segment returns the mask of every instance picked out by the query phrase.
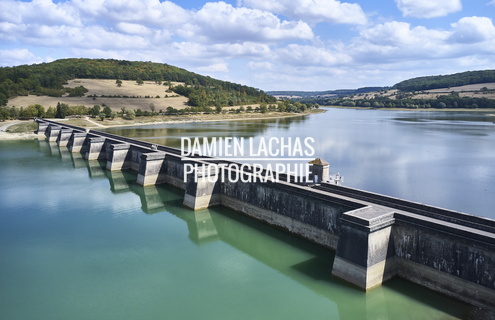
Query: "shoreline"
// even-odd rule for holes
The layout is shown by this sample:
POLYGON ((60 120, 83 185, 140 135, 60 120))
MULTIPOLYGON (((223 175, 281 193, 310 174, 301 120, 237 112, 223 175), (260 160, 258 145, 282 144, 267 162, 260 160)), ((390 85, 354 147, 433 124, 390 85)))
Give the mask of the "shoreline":
POLYGON ((340 106, 327 105, 323 106, 320 106, 320 108, 343 109, 367 110, 388 111, 404 111, 439 112, 495 112, 495 108, 478 108, 474 109, 458 108, 447 108, 441 109, 431 108, 425 109, 427 108, 420 108, 416 109, 408 108, 382 108, 364 107, 340 106))
POLYGON ((39 137, 38 136, 36 133, 15 133, 3 132, 4 131, 0 132, 0 141, 13 140, 33 140, 39 137))
POLYGON ((188 119, 174 120, 156 121, 144 122, 140 122, 124 124, 106 125, 101 125, 89 127, 87 128, 114 128, 119 127, 138 126, 153 125, 166 124, 189 123, 205 123, 209 122, 232 121, 242 121, 253 120, 276 119, 299 117, 314 114, 324 113, 326 111, 320 109, 320 112, 316 112, 296 114, 291 114, 279 116, 280 115, 262 116, 251 117, 235 118, 229 118, 197 119, 192 118, 188 119))
POLYGON ((0 122, 0 140, 29 140, 34 139, 38 137, 38 135, 33 132, 12 133, 7 131, 9 127, 19 123, 23 123, 31 120, 8 120, 10 121, 0 122))
MULTIPOLYGON (((279 119, 306 116, 313 114, 318 114, 326 112, 324 109, 320 109, 316 112, 302 113, 299 114, 295 113, 284 115, 269 115, 265 116, 245 117, 225 118, 220 115, 220 117, 212 117, 212 119, 205 119, 198 117, 199 119, 192 117, 175 120, 154 121, 146 122, 138 121, 131 123, 105 124, 101 124, 89 118, 72 118, 79 122, 84 121, 87 123, 93 125, 84 126, 85 128, 97 130, 107 128, 116 128, 120 127, 139 126, 167 124, 194 123, 203 123, 225 121, 241 121, 252 120, 279 119)), ((20 123, 25 123, 33 120, 12 120, 6 122, 0 126, 0 141, 7 140, 27 140, 39 138, 38 134, 32 132, 12 133, 6 131, 8 127, 20 123)), ((53 121, 70 123, 72 119, 48 119, 53 121)), ((82 126, 79 124, 73 124, 71 125, 82 126)), ((124 120, 128 122, 136 120, 124 120)), ((107 120, 107 122, 111 122, 113 120, 107 120)))

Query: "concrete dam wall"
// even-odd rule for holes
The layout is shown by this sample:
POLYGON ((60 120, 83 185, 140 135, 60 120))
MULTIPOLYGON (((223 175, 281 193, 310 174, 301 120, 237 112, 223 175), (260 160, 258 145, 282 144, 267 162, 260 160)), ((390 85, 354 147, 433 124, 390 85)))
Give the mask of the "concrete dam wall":
POLYGON ((86 160, 106 160, 106 170, 115 171, 127 169, 137 171, 137 183, 141 185, 170 184, 184 191, 184 205, 194 210, 198 210, 217 205, 227 207, 336 251, 332 274, 364 290, 369 290, 396 276, 400 277, 476 306, 495 311, 495 221, 475 216, 346 187, 324 183, 309 185, 294 182, 289 175, 278 181, 263 181, 246 182, 227 179, 212 179, 212 177, 227 177, 234 174, 248 178, 256 174, 249 170, 234 172, 227 166, 233 162, 220 159, 190 156, 185 160, 181 155, 181 150, 37 118, 38 134, 73 152, 81 152, 86 160), (186 164, 204 164, 215 163, 219 169, 199 172, 185 172, 186 164))

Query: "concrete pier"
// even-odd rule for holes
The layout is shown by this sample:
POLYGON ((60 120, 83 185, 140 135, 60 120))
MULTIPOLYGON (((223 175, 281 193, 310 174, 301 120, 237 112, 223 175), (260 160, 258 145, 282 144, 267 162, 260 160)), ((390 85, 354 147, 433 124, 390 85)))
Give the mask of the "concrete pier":
POLYGON ((393 243, 391 235, 392 231, 392 227, 395 222, 394 213, 390 208, 374 206, 372 207, 366 207, 349 212, 344 213, 340 221, 341 225, 338 245, 335 259, 332 274, 349 282, 361 288, 368 290, 382 284, 385 281, 395 276, 393 261, 393 243))
POLYGON ((87 135, 85 132, 76 132, 74 130, 69 138, 67 146, 70 152, 77 153, 82 151, 82 148, 86 139, 87 135))
MULTIPOLYGON (((233 173, 221 165, 214 170, 186 172, 186 164, 200 165, 212 162, 191 158, 183 161, 180 150, 122 137, 45 120, 37 119, 39 125, 38 134, 43 134, 51 141, 60 137, 58 147, 63 149, 64 140, 70 152, 82 152, 96 170, 101 167, 95 159, 106 160, 106 170, 118 170, 129 169, 137 172, 137 183, 144 186, 166 183, 184 190, 183 204, 202 215, 202 209, 217 205, 229 208, 336 251, 332 274, 364 290, 371 290, 392 277, 400 277, 465 302, 495 312, 495 221, 462 213, 359 190, 326 183, 327 163, 322 160, 315 165, 321 165, 322 170, 313 173, 318 175, 318 184, 308 185, 294 183, 289 179, 280 181, 254 182, 231 181, 227 178, 233 173)), ((253 174, 244 170, 241 175, 248 176, 253 174)), ((212 159, 217 162, 230 163, 220 159, 212 159)))
POLYGON ((40 136, 45 136, 45 132, 49 124, 46 122, 38 122, 38 130, 36 132, 37 135, 40 136))
POLYGON ((140 157, 140 165, 138 170, 137 183, 144 186, 148 186, 167 182, 165 172, 166 168, 165 159, 166 153, 162 152, 150 152, 148 153, 142 153, 140 157))
POLYGON ((188 207, 194 210, 198 210, 221 204, 220 187, 220 183, 217 178, 220 174, 220 172, 214 168, 202 167, 205 169, 200 169, 201 167, 197 169, 193 169, 193 172, 187 175, 187 180, 183 204, 188 207))
MULTIPOLYGON (((45 136, 47 137, 48 141, 51 141, 55 142, 57 140, 59 133, 62 128, 61 126, 55 125, 48 125, 45 132, 45 136)), ((39 127, 38 132, 40 132, 40 128, 39 127)))
POLYGON ((85 159, 90 160, 99 160, 106 159, 106 150, 104 147, 104 143, 105 145, 106 138, 97 136, 92 137, 90 136, 86 138, 85 143, 83 146, 87 145, 87 148, 85 148, 86 152, 85 153, 85 159))
POLYGON ((130 151, 130 144, 126 143, 111 143, 107 145, 107 154, 106 156, 107 160, 107 164, 106 168, 111 171, 129 169, 131 166, 129 149, 130 151))
POLYGON ((72 134, 73 130, 74 129, 66 128, 62 128, 59 132, 59 133, 56 140, 58 146, 67 146, 69 140, 72 134))

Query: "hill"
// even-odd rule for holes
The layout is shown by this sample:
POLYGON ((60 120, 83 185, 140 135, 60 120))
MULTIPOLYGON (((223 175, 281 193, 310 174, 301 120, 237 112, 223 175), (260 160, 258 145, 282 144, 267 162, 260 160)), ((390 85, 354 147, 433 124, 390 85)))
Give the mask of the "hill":
POLYGON ((275 103, 275 98, 255 88, 219 80, 204 76, 176 67, 167 64, 107 59, 62 59, 49 63, 0 68, 0 106, 5 106, 9 99, 19 96, 35 95, 40 96, 51 96, 60 97, 67 94, 71 96, 82 96, 86 93, 84 86, 72 88, 64 88, 64 84, 68 84, 68 80, 79 79, 102 79, 144 81, 152 81, 158 84, 165 82, 181 82, 177 89, 183 95, 188 98, 188 104, 193 107, 216 106, 229 106, 254 103, 275 103))
POLYGON ((325 97, 338 97, 356 94, 371 92, 380 90, 388 88, 386 87, 364 87, 356 89, 344 89, 321 91, 267 91, 267 93, 277 98, 303 98, 320 97, 318 98, 325 97))
MULTIPOLYGON (((448 75, 419 77, 400 82, 391 87, 375 88, 368 88, 376 90, 362 90, 358 89, 348 94, 330 96, 316 95, 307 95, 296 100, 302 103, 316 103, 320 105, 330 105, 371 108, 393 108, 426 109, 433 108, 438 109, 451 108, 464 109, 495 108, 495 70, 482 70, 480 71, 470 71, 448 75)), ((348 90, 339 90, 343 92, 348 90)))
POLYGON ((435 89, 455 87, 475 84, 490 83, 495 82, 495 70, 482 70, 478 71, 470 71, 448 75, 428 76, 414 78, 400 82, 394 85, 393 88, 403 91, 418 91, 435 89))

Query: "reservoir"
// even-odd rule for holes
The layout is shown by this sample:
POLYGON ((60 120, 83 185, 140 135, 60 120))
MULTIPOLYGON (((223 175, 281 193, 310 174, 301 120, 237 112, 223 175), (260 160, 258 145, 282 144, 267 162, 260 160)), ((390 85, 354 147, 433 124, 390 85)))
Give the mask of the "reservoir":
MULTIPOLYGON (((294 237, 223 208, 215 208, 194 212, 182 206, 183 192, 168 186, 140 187, 133 172, 109 172, 97 161, 89 162, 47 141, 0 141, 0 285, 0 319, 7 319, 374 319, 448 319, 467 318, 471 312, 469 307, 397 278, 367 293, 331 277, 329 268, 332 264, 333 252, 294 237)), ((345 185, 492 218, 494 180, 494 127, 477 114, 464 113, 458 114, 330 109, 324 114, 290 119, 162 125, 107 130, 113 133, 178 147, 182 136, 237 136, 258 138, 262 136, 314 136, 316 155, 329 161, 333 172, 338 171, 345 177, 345 185)))
POLYGON ((495 114, 479 112, 402 111, 362 110, 327 108, 325 113, 302 117, 229 122, 191 123, 115 128, 105 131, 115 134, 179 148, 181 137, 251 137, 255 139, 275 137, 314 137, 315 156, 330 161, 330 172, 344 175, 346 186, 466 213, 495 219, 495 165, 495 114))

